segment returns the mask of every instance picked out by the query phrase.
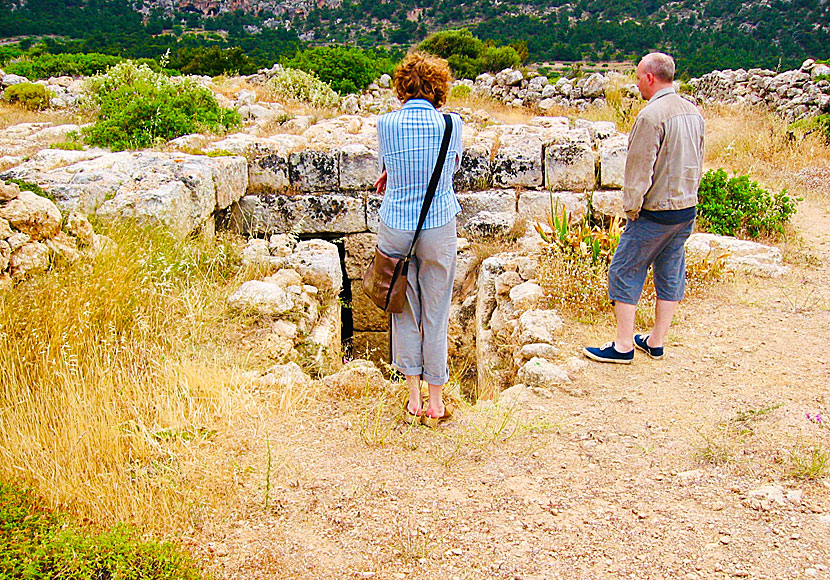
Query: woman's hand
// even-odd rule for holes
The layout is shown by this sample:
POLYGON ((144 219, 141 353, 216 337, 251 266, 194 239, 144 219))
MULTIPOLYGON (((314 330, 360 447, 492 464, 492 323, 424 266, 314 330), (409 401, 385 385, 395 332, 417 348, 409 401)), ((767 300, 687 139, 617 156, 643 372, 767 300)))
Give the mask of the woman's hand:
POLYGON ((381 175, 375 183, 376 191, 377 194, 382 194, 385 192, 387 180, 387 172, 385 169, 381 175))

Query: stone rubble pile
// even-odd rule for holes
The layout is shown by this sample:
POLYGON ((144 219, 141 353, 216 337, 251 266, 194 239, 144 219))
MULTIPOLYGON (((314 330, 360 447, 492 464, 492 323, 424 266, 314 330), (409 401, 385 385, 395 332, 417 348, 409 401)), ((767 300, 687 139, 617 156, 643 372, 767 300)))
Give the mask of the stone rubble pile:
POLYGON ((695 96, 704 104, 723 103, 733 103, 768 108, 790 121, 825 113, 830 113, 830 66, 823 64, 816 64, 814 60, 808 58, 799 69, 779 73, 764 69, 734 70, 715 71, 689 81, 695 92, 695 96))
POLYGON ((0 291, 9 289, 16 282, 47 270, 58 260, 73 262, 81 258, 83 254, 93 255, 101 250, 106 241, 104 237, 94 233, 93 228, 83 215, 75 213, 68 214, 65 226, 61 210, 50 200, 27 190, 21 191, 18 184, 0 181, 0 291))
POLYGON ((467 80, 456 83, 469 86, 476 95, 492 98, 512 106, 533 108, 544 112, 556 107, 570 107, 583 110, 591 106, 602 106, 605 102, 605 91, 610 82, 622 80, 626 86, 626 94, 633 97, 638 95, 637 90, 628 79, 617 73, 610 73, 606 75, 599 73, 593 73, 574 79, 561 77, 551 84, 547 77, 531 72, 526 74, 517 69, 506 69, 496 74, 484 73, 476 78, 474 82, 467 80))
POLYGON ((342 366, 341 349, 341 313, 338 300, 342 287, 342 276, 337 246, 326 241, 315 239, 298 242, 295 237, 285 234, 277 234, 267 239, 250 239, 243 252, 243 266, 262 268, 273 273, 260 280, 246 281, 228 297, 228 305, 234 310, 255 312, 268 320, 270 324, 262 341, 271 358, 277 360, 301 360, 321 374, 331 373, 342 366))

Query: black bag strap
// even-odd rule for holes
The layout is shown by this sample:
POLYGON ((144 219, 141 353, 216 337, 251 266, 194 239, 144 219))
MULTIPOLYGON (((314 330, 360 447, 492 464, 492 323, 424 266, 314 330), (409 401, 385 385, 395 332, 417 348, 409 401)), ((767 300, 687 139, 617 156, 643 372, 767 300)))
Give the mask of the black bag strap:
POLYGON ((443 114, 445 121, 445 128, 442 141, 440 146, 439 153, 425 196, 414 237, 406 256, 406 262, 410 259, 415 245, 427 216, 430 206, 435 194, 447 154, 453 126, 452 119, 449 114, 443 114))

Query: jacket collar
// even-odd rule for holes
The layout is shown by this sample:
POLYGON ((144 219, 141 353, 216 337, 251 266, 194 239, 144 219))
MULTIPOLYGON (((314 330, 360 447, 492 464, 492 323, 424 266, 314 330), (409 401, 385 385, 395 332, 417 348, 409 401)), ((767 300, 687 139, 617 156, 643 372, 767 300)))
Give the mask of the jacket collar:
POLYGON ((673 94, 677 91, 672 87, 667 87, 658 91, 653 95, 649 101, 649 103, 669 94, 673 94))

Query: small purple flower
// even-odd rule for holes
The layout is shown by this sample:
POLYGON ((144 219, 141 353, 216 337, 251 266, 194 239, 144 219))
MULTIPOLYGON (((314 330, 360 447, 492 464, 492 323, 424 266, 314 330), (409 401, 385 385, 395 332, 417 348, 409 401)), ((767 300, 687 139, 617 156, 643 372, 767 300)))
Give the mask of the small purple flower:
POLYGON ((823 425, 823 418, 821 414, 821 412, 818 412, 814 414, 812 413, 806 413, 806 418, 810 421, 819 425, 823 425))

